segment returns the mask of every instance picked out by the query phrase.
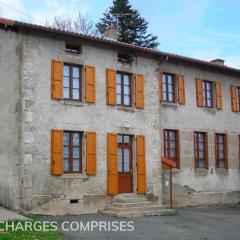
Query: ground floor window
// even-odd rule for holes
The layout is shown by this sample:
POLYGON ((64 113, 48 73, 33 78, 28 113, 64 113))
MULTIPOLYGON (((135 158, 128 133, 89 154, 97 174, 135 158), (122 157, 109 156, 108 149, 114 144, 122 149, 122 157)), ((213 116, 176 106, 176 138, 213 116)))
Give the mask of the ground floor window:
POLYGON ((194 135, 194 139, 195 157, 195 164, 196 168, 208 168, 208 158, 207 141, 207 133, 201 132, 195 132, 194 135))
POLYGON ((223 168, 227 166, 227 150, 226 152, 227 147, 226 144, 227 144, 226 140, 227 136, 224 134, 216 134, 216 140, 215 138, 216 146, 215 144, 216 150, 216 167, 219 168, 223 168))
POLYGON ((64 146, 64 173, 82 173, 82 132, 68 131, 64 131, 64 138, 63 142, 64 146))
POLYGON ((177 164, 177 168, 181 167, 180 166, 179 148, 179 133, 177 130, 165 129, 164 132, 164 156, 169 159, 173 161, 177 164))

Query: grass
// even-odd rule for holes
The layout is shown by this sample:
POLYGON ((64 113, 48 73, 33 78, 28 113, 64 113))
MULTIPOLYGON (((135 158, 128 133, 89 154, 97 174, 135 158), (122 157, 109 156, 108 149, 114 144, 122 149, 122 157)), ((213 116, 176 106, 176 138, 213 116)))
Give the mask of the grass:
MULTIPOLYGON (((58 230, 50 231, 37 231, 33 229, 32 231, 28 230, 29 231, 22 231, 21 229, 17 229, 19 230, 13 231, 12 230, 7 232, 3 231, 0 232, 0 239, 3 240, 15 240, 13 239, 20 240, 62 240, 64 239, 62 235, 58 230)), ((24 225, 24 223, 27 221, 9 221, 7 222, 15 225, 13 226, 15 226, 18 224, 24 225)), ((6 225, 6 221, 5 223, 0 223, 0 229, 5 229, 6 225)), ((37 222, 34 220, 32 220, 32 223, 37 222)), ((28 220, 27 222, 31 221, 31 220, 28 220)))
POLYGON ((174 216, 178 215, 178 211, 174 209, 170 209, 172 210, 167 210, 161 213, 161 216, 174 216))

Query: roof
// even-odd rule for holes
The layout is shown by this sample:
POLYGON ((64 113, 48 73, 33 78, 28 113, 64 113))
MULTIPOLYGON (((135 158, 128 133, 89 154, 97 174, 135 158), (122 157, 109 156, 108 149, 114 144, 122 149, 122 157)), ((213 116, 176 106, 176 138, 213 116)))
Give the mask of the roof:
POLYGON ((102 43, 113 46, 123 47, 123 48, 151 54, 155 56, 167 57, 171 60, 180 61, 187 63, 198 64, 198 65, 229 72, 234 73, 240 74, 240 69, 233 68, 225 65, 222 65, 204 60, 193 58, 166 52, 156 50, 149 48, 134 45, 118 41, 111 40, 99 37, 91 36, 74 32, 60 30, 55 28, 43 26, 42 25, 32 24, 24 22, 12 20, 13 19, 0 18, 0 24, 6 28, 15 28, 24 29, 54 33, 65 35, 82 39, 102 43))

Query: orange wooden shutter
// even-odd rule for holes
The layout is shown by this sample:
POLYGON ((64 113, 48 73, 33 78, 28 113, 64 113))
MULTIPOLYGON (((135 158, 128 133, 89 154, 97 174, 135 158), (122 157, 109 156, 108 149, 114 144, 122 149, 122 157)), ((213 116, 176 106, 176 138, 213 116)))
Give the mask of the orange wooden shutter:
POLYGON ((108 133, 107 136, 107 167, 108 175, 107 184, 108 194, 113 195, 118 193, 118 160, 117 153, 118 149, 117 138, 117 134, 112 133, 108 133))
POLYGON ((136 74, 135 77, 135 100, 136 108, 138 108, 143 109, 144 107, 144 76, 140 74, 136 74))
POLYGON ((51 67, 51 98, 53 99, 57 99, 59 100, 63 98, 63 62, 58 60, 52 60, 51 67))
POLYGON ((159 81, 160 85, 160 101, 163 101, 163 72, 160 72, 160 83, 159 81))
POLYGON ((54 129, 55 130, 51 130, 51 174, 54 175, 62 175, 63 173, 63 131, 54 129))
POLYGON ((107 69, 106 72, 106 79, 107 91, 106 95, 107 93, 107 104, 110 105, 116 105, 116 70, 112 69, 107 69))
POLYGON ((145 151, 145 137, 143 136, 136 136, 136 152, 137 170, 137 192, 140 193, 146 193, 146 170, 145 151))
POLYGON ((224 168, 228 169, 228 138, 227 134, 225 135, 224 136, 224 168))
POLYGON ((221 82, 217 82, 216 85, 216 106, 218 110, 222 110, 222 89, 221 82))
POLYGON ((202 83, 203 85, 203 80, 201 79, 196 79, 196 93, 197 105, 198 107, 202 107, 203 105, 203 87, 202 83))
POLYGON ((86 135, 86 174, 89 175, 96 175, 96 133, 94 132, 87 132, 86 135))
POLYGON ((179 104, 180 104, 184 105, 185 103, 185 80, 183 75, 178 75, 178 100, 179 104))
POLYGON ((237 94, 237 87, 233 86, 231 86, 231 96, 232 110, 233 112, 237 112, 238 111, 238 107, 237 94))
POLYGON ((85 68, 85 90, 86 102, 91 103, 95 103, 96 99, 96 83, 95 68, 94 66, 86 65, 85 68))

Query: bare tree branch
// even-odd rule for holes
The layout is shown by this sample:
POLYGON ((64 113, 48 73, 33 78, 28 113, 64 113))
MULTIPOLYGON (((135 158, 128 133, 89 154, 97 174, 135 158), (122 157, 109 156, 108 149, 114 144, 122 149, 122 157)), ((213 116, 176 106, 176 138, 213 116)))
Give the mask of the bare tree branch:
POLYGON ((92 20, 90 19, 88 15, 83 15, 79 12, 76 18, 67 17, 57 16, 54 17, 53 21, 49 22, 50 21, 46 21, 46 25, 60 30, 66 31, 70 31, 74 32, 88 35, 93 36, 99 36, 99 32, 92 20))

